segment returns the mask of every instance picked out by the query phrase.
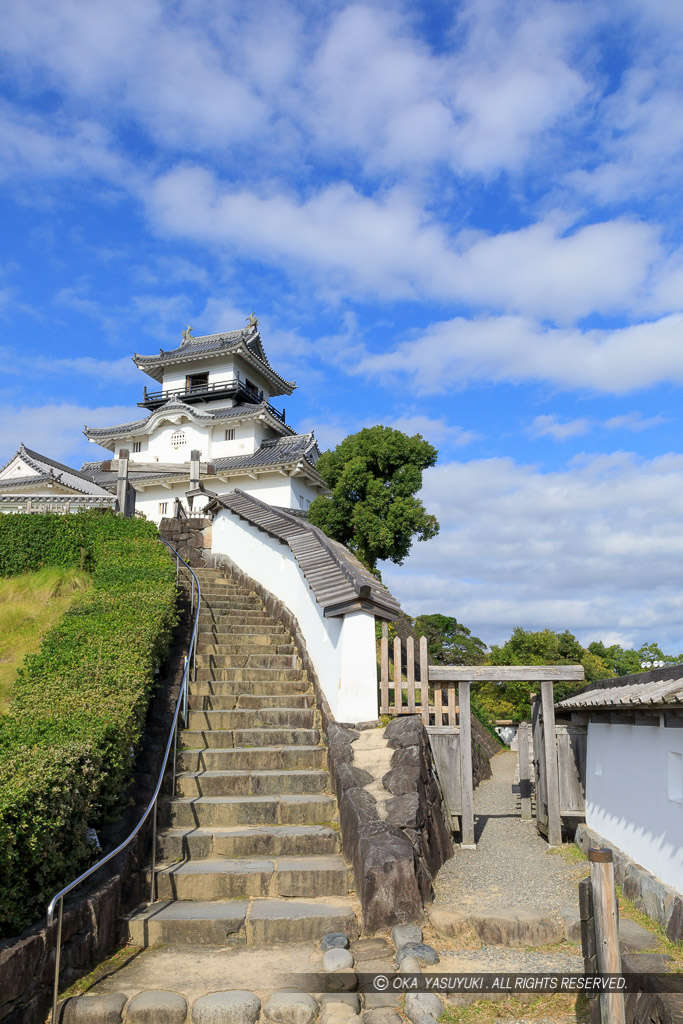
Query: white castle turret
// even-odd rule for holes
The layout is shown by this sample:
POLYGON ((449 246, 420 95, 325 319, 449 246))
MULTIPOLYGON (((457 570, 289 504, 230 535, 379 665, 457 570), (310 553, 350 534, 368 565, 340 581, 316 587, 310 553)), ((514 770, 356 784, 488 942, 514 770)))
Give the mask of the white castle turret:
POLYGON ((136 509, 155 521, 174 514, 177 501, 185 511, 200 511, 209 498, 239 488, 273 505, 305 511, 317 495, 325 492, 325 484, 315 468, 319 453, 313 433, 299 435, 285 422, 285 413, 272 406, 271 399, 292 393, 296 386, 276 373, 267 360, 258 329, 258 320, 252 315, 245 329, 195 338, 187 327, 179 347, 153 355, 133 355, 136 366, 160 385, 158 391, 145 388, 140 406, 149 411, 145 417, 130 423, 104 428, 84 427, 89 440, 110 450, 116 457, 108 462, 86 462, 81 470, 100 486, 115 492, 119 467, 119 451, 129 451, 128 480, 136 495, 136 509))

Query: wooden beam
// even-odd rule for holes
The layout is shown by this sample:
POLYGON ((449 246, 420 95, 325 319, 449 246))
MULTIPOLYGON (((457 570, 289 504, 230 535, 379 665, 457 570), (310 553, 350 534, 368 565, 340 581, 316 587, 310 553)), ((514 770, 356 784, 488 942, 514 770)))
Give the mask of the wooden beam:
POLYGON ((388 713, 389 707, 389 668, 388 645, 388 630, 387 623, 383 621, 382 626, 381 649, 381 667, 380 671, 381 685, 381 713, 388 713))
POLYGON ((550 847, 560 847, 562 842, 558 763, 556 741, 553 689, 552 680, 543 680, 541 684, 541 699, 543 722, 544 745, 546 776, 546 789, 548 809, 548 841, 550 847))
MULTIPOLYGON (((622 970, 618 931, 618 909, 614 882, 613 855, 610 849, 594 849, 588 850, 596 943, 596 950, 598 973, 620 975, 622 970)), ((602 1024, 625 1024, 625 1011, 624 996, 622 992, 604 992, 599 995, 602 1024)))
POLYGON ((395 714, 400 714, 402 706, 402 684, 401 661, 401 639, 397 635, 394 639, 394 702, 395 714))
POLYGON ((584 670, 582 665, 540 666, 433 666, 429 666, 429 677, 431 682, 488 681, 502 682, 507 681, 584 681, 584 670))
POLYGON ((429 726, 429 694, 428 681, 429 673, 427 640, 425 636, 421 636, 419 643, 420 669, 421 696, 423 724, 429 726))
POLYGON ((459 681, 460 733, 461 789, 462 794, 461 811, 461 847, 475 849, 473 802, 472 746, 471 737, 470 700, 470 681, 459 681))

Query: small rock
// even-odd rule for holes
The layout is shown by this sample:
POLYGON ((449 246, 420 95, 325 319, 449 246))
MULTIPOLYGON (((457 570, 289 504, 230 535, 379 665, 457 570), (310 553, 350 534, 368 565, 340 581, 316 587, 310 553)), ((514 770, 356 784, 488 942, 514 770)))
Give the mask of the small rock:
POLYGON ((63 1024, 120 1024, 124 1007, 127 1001, 127 997, 119 993, 114 994, 74 997, 65 1004, 62 1019, 63 1024))
POLYGON ((259 1016, 261 1006, 260 999, 254 993, 244 990, 232 990, 213 993, 198 999, 192 1009, 192 1024, 255 1024, 259 1016))
POLYGON ((413 924, 407 924, 394 927, 392 931, 392 941, 396 950, 409 943, 421 943, 423 936, 421 928, 417 925, 413 924))
POLYGON ((329 973, 326 985, 330 991, 336 993, 355 992, 358 986, 358 978, 353 968, 345 968, 329 973))
POLYGON ((356 962, 362 962, 377 959, 383 955, 391 956, 392 952, 390 944, 384 938, 366 938, 352 942, 350 948, 356 962))
POLYGON ((396 958, 399 966, 406 957, 414 957, 423 965, 434 965, 439 963, 439 956, 436 950, 432 947, 423 943, 411 942, 404 945, 397 951, 396 958))
POLYGON ((315 1019, 318 1013, 318 1002, 310 995, 302 992, 280 991, 274 993, 266 1002, 263 1009, 266 1018, 279 1024, 311 1024, 315 1019))
POLYGON ((401 1024, 401 1019, 400 1015, 395 1009, 387 1007, 379 1007, 366 1010, 363 1012, 362 1017, 364 1024, 401 1024))
POLYGON ((400 962, 399 973, 402 974, 413 974, 422 973, 420 963, 417 958, 411 956, 407 956, 400 962))
POLYGON ((619 923, 619 942, 621 953, 633 953, 650 951, 657 948, 657 939, 650 931, 633 921, 625 918, 620 918, 619 923))
POLYGON ((385 992, 366 992, 363 996, 363 1002, 365 1010, 378 1009, 394 1009, 398 1007, 402 993, 393 991, 387 991, 385 992))
POLYGON ((323 955, 322 962, 323 971, 330 973, 340 970, 348 969, 353 966, 354 959, 351 953, 346 949, 336 947, 330 949, 323 955))
POLYGON ((338 931, 337 933, 329 933, 324 936, 321 941, 321 948, 323 952, 336 948, 348 949, 349 945, 349 940, 347 935, 338 931))
POLYGON ((158 990, 150 990, 139 993, 132 998, 128 1005, 126 1012, 126 1020, 132 1024, 178 1024, 184 1024, 187 1013, 187 1003, 183 996, 173 992, 158 990))
POLYGON ((622 954, 622 973, 667 973, 672 962, 672 958, 664 954, 648 953, 622 954))
POLYGON ((342 993, 326 993, 321 995, 320 1000, 321 1006, 325 1009, 336 1006, 346 1006, 352 1009, 355 1015, 360 1012, 360 998, 358 994, 354 992, 346 992, 342 993))
POLYGON ((443 1011, 443 1003, 439 996, 433 993, 425 992, 411 992, 406 995, 405 1006, 405 1012, 407 1017, 415 1024, 420 1024, 425 1015, 430 1015, 437 1020, 443 1011))

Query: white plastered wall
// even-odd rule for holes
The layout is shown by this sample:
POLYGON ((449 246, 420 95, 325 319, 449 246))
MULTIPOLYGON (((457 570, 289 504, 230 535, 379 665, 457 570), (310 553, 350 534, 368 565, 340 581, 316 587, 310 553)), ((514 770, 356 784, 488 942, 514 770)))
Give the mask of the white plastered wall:
POLYGON ((226 555, 244 572, 281 600, 297 619, 321 686, 335 718, 343 722, 369 721, 378 718, 375 629, 374 615, 366 612, 357 612, 340 617, 325 617, 289 547, 226 511, 221 511, 215 517, 212 530, 212 553, 226 555))
POLYGON ((586 784, 586 824, 625 852, 629 857, 666 883, 683 891, 683 729, 648 726, 614 725, 590 722, 588 729, 586 784))
MULTIPOLYGON (((214 477, 202 477, 202 482, 207 489, 220 495, 228 493, 238 488, 270 504, 286 508, 300 508, 298 495, 303 485, 295 479, 276 472, 259 474, 255 479, 246 476, 235 476, 227 481, 221 481, 214 477)), ((142 489, 136 489, 136 510, 142 512, 149 520, 158 523, 165 515, 172 516, 174 511, 174 498, 178 497, 186 508, 187 502, 185 495, 190 486, 189 474, 184 481, 174 483, 168 488, 161 485, 151 485, 142 489), (162 514, 159 510, 159 503, 167 503, 167 512, 162 514)))

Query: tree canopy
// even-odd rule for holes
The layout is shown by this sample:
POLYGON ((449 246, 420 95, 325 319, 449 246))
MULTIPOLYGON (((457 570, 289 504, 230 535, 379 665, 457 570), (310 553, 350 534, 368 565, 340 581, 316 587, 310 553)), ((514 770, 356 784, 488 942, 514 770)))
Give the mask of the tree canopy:
POLYGON ((323 453, 316 466, 331 491, 331 495, 318 497, 312 504, 308 515, 309 521, 320 528, 329 536, 347 545, 367 567, 375 571, 378 560, 390 560, 401 565, 409 552, 414 539, 425 540, 435 537, 440 528, 435 516, 428 513, 416 494, 421 488, 423 470, 435 464, 438 451, 420 435, 409 436, 395 429, 377 425, 348 436, 334 449, 323 453))
POLYGON ((413 620, 413 628, 416 636, 426 636, 430 663, 436 665, 470 665, 483 663, 486 656, 486 646, 482 640, 472 634, 470 630, 453 617, 440 614, 423 614, 413 620))

